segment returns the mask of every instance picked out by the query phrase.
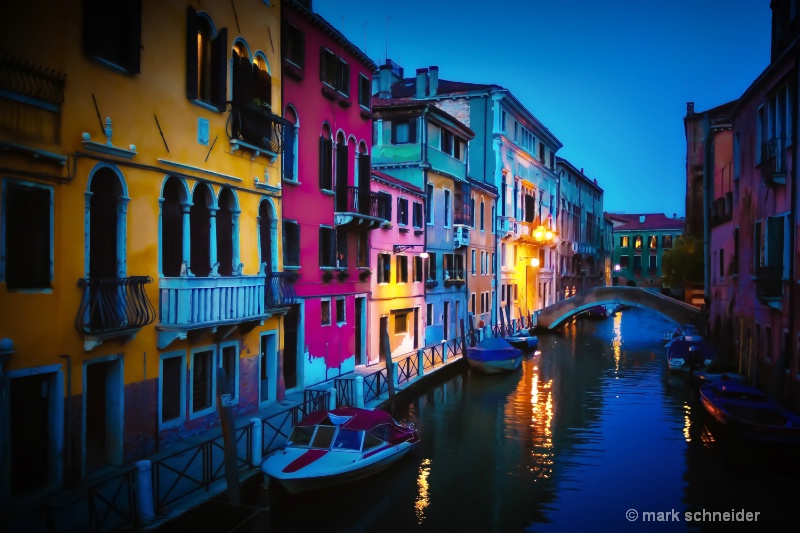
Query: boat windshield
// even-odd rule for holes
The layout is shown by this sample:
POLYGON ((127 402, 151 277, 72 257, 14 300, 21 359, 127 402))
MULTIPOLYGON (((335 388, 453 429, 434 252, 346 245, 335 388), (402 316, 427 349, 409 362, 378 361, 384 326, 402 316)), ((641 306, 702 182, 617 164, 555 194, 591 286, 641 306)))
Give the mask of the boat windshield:
POLYGON ((315 428, 312 426, 296 426, 290 435, 288 441, 289 444, 294 446, 305 447, 309 446, 315 428))
POLYGON ((329 426, 319 425, 313 439, 311 446, 313 448, 329 449, 333 440, 334 435, 336 431, 336 426, 329 426))
POLYGON ((333 449, 361 451, 361 444, 364 433, 363 431, 343 429, 340 428, 333 443, 333 449))

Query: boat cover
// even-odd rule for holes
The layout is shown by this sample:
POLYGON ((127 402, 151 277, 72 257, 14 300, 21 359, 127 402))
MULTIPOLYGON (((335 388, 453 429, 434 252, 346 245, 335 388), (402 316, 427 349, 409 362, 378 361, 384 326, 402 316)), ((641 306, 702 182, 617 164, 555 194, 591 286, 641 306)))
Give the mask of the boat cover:
POLYGON ((498 337, 490 337, 482 341, 474 347, 467 348, 468 357, 481 361, 492 361, 509 359, 520 356, 522 352, 517 348, 508 343, 505 339, 498 337))
POLYGON ((343 428, 355 430, 369 430, 381 424, 393 424, 395 423, 392 417, 388 412, 377 409, 365 409, 353 407, 343 407, 328 411, 319 411, 310 414, 297 424, 297 426, 312 426, 320 424, 334 426, 338 425, 343 428), (343 423, 343 418, 347 418, 343 423))

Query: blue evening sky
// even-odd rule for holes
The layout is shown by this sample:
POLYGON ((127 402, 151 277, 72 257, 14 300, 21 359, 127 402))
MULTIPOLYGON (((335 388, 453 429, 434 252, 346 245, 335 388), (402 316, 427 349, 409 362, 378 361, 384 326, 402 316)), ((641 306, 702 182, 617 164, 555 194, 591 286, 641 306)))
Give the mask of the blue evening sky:
POLYGON ((687 101, 693 101, 698 112, 738 98, 769 63, 771 12, 767 0, 313 0, 313 8, 379 65, 387 56, 405 68, 405 76, 413 78, 416 68, 438 65, 440 79, 497 84, 507 88, 565 145, 558 153, 605 189, 605 211, 685 214, 685 137, 683 125, 687 101))

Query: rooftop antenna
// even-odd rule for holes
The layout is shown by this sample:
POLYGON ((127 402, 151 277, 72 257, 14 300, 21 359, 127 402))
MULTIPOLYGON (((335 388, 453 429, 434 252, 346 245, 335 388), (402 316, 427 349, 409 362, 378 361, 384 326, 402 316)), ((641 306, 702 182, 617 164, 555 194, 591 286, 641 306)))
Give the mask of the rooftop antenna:
POLYGON ((385 47, 385 59, 388 60, 388 22, 392 17, 392 15, 388 15, 385 20, 386 26, 385 47))
POLYGON ((368 22, 369 21, 365 21, 364 26, 364 52, 366 55, 367 51, 367 44, 366 29, 368 22))

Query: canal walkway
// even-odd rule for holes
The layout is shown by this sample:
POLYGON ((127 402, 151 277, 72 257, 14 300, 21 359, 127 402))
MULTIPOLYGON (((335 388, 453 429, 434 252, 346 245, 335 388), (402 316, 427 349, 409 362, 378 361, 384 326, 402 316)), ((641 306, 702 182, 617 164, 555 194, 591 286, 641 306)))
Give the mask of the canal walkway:
MULTIPOLYGON (((11 532, 112 531, 131 529, 150 530, 160 527, 205 502, 223 495, 227 489, 225 466, 225 441, 221 424, 203 433, 175 444, 144 459, 106 473, 101 477, 84 481, 79 485, 19 506, 0 518, 0 529, 11 532)), ((461 361, 464 339, 452 339, 393 359, 391 371, 384 362, 368 366, 360 365, 351 372, 288 395, 284 399, 250 415, 236 418, 233 439, 227 445, 235 445, 238 481, 243 485, 259 475, 263 458, 283 445, 294 424, 311 412, 346 405, 380 407, 389 401, 391 389, 398 395, 461 361)))

